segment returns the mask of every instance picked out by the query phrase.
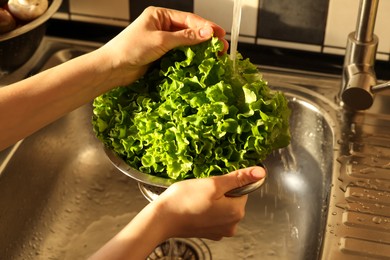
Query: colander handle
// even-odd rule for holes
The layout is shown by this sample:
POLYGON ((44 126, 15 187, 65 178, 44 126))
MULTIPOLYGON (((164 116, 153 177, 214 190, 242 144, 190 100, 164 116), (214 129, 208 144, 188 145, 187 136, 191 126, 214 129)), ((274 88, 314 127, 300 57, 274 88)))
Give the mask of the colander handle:
POLYGON ((254 191, 261 187, 264 183, 266 178, 265 176, 264 178, 256 182, 240 187, 233 189, 224 194, 226 195, 224 196, 231 197, 239 197, 245 195, 254 191))

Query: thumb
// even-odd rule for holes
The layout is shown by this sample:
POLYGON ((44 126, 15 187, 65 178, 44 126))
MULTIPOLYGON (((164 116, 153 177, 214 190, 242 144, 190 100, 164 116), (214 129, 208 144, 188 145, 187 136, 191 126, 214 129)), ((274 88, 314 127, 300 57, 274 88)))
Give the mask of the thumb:
POLYGON ((188 28, 176 31, 170 32, 164 32, 166 38, 164 41, 165 45, 166 43, 166 48, 170 50, 171 49, 181 46, 186 46, 198 44, 211 38, 213 34, 213 29, 211 26, 205 25, 204 27, 196 28, 188 28))
POLYGON ((221 187, 222 192, 225 193, 233 189, 241 187, 260 180, 264 178, 265 178, 266 174, 265 169, 261 167, 257 166, 253 166, 255 167, 251 167, 237 170, 227 174, 221 176, 215 177, 215 181, 216 181, 219 187, 221 187))

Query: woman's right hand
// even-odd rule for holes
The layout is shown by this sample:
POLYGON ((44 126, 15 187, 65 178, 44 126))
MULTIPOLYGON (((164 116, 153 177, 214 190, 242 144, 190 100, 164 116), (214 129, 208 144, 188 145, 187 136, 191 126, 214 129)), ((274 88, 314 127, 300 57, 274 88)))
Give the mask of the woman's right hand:
POLYGON ((228 197, 224 194, 231 190, 257 181, 265 177, 265 170, 259 167, 244 168, 225 175, 214 177, 181 181, 172 185, 156 199, 150 203, 120 232, 91 257, 91 260, 110 259, 115 260, 132 259, 130 260, 146 259, 156 246, 169 238, 180 237, 196 237, 217 240, 235 235, 238 222, 244 217, 247 195, 240 197, 228 197))
POLYGON ((163 221, 166 222, 168 237, 198 237, 218 240, 224 237, 229 237, 235 234, 237 225, 244 216, 247 195, 239 197, 228 197, 224 194, 235 188, 241 187, 259 180, 265 177, 265 169, 256 166, 235 171, 228 174, 209 178, 204 178, 188 180, 179 182, 172 185, 153 202, 156 206, 157 210, 163 221))

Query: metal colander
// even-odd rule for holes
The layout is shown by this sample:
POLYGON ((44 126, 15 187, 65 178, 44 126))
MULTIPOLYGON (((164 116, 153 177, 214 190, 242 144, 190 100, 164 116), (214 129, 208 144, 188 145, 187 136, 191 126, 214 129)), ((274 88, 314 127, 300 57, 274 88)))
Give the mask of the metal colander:
MULTIPOLYGON (((116 168, 120 170, 123 173, 139 182, 139 187, 144 196, 150 201, 163 192, 167 188, 171 185, 177 181, 172 179, 164 178, 143 173, 133 168, 126 163, 123 159, 116 155, 113 151, 106 147, 104 149, 106 154, 116 168)), ((260 187, 264 184, 266 178, 265 178, 245 186, 234 189, 230 191, 225 194, 227 196, 234 197, 238 197, 249 193, 254 191, 260 187)), ((260 166, 264 167, 267 173, 266 167, 262 163, 260 166)))

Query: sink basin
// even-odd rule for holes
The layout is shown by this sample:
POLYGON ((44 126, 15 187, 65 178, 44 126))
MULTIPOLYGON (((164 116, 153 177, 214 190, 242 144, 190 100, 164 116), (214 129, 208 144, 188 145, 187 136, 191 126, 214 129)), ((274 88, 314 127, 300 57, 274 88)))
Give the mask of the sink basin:
MULTIPOLYGON (((101 143, 95 137, 91 127, 92 105, 88 104, 74 111, 13 146, 0 153, 0 254, 3 259, 84 259, 100 247, 134 217, 148 202, 142 195, 136 182, 118 171, 106 156, 101 143)), ((215 259, 320 259, 323 252, 324 240, 327 236, 327 225, 329 201, 335 180, 333 172, 337 168, 336 161, 340 149, 337 142, 341 136, 335 129, 342 117, 334 99, 339 81, 337 77, 322 75, 305 75, 300 72, 282 71, 271 68, 263 68, 263 74, 273 88, 284 91, 289 99, 292 111, 291 124, 292 143, 289 147, 274 152, 265 161, 269 174, 265 184, 259 189, 249 195, 245 219, 241 222, 237 236, 216 242, 207 240, 191 240, 192 246, 200 251, 196 259, 207 259, 208 253, 215 259)), ((57 64, 93 49, 95 45, 82 42, 75 43, 49 37, 44 39, 45 54, 35 58, 37 65, 29 73, 35 72, 57 64)), ((21 76, 23 72, 28 70, 22 67, 21 76)))

